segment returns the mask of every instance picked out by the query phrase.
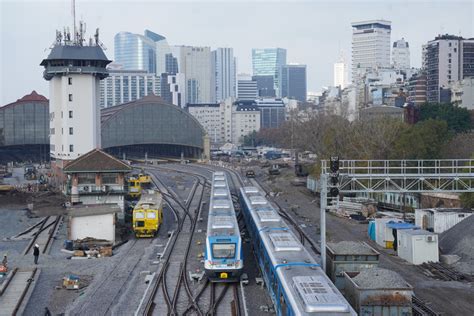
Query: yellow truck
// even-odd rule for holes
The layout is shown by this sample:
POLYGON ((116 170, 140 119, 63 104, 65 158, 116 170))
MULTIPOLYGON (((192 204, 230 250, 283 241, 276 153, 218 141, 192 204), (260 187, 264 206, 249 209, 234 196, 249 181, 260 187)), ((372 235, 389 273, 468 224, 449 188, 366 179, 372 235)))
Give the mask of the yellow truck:
POLYGON ((163 221, 163 198, 160 192, 152 190, 143 190, 140 198, 133 211, 132 223, 136 238, 150 237, 154 237, 163 221))

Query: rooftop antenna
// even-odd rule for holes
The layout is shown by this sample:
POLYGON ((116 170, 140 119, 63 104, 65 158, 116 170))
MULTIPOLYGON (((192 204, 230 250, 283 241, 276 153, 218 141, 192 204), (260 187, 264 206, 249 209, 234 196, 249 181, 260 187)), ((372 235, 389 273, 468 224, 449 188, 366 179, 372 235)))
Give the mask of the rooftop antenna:
POLYGON ((74 39, 74 43, 77 43, 76 27, 76 23, 75 8, 75 0, 72 0, 72 7, 73 23, 73 29, 74 39))

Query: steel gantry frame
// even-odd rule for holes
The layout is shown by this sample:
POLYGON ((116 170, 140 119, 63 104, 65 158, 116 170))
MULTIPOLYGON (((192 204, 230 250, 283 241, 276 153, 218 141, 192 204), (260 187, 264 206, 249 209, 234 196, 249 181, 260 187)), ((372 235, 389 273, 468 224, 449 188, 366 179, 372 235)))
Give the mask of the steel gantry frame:
MULTIPOLYGON (((474 192, 474 159, 454 159, 450 160, 339 160, 339 180, 336 186, 340 193, 349 193, 366 192, 370 193, 383 192, 419 193, 426 192, 442 193, 447 192, 474 192)), ((320 230, 321 238, 321 261, 323 269, 326 270, 326 211, 328 204, 327 198, 328 188, 335 187, 328 183, 328 178, 331 174, 329 160, 322 160, 320 184, 321 192, 320 204, 321 210, 321 225, 320 230)))

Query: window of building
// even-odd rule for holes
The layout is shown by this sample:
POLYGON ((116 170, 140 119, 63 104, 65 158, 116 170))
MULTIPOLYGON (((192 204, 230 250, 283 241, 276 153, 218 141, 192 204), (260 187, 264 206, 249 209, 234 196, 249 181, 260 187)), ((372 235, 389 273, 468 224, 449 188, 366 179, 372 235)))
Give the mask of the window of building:
POLYGON ((450 54, 449 52, 448 57, 451 57, 451 53, 450 54))
POLYGON ((69 118, 73 118, 73 111, 69 111, 69 118))
POLYGON ((69 135, 73 135, 73 127, 70 127, 69 130, 69 135))
POLYGON ((74 147, 71 143, 71 145, 69 145, 69 152, 74 152, 74 147))
POLYGON ((69 101, 73 101, 73 97, 72 94, 69 94, 69 101))
POLYGON ((70 76, 68 79, 68 85, 72 85, 72 79, 70 76))
POLYGON ((449 43, 448 46, 451 47, 452 45, 452 43, 449 43))
POLYGON ((454 48, 454 52, 456 53, 457 52, 457 48, 454 48))
POLYGON ((448 63, 451 63, 451 59, 448 59, 448 63))

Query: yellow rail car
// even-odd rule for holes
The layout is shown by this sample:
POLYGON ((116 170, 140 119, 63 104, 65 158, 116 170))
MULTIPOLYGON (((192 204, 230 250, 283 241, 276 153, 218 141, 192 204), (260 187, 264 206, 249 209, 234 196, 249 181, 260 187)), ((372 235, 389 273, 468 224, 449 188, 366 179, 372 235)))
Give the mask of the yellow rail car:
POLYGON ((135 199, 139 198, 142 190, 141 183, 138 179, 134 177, 130 177, 128 180, 128 194, 130 198, 135 199))
POLYGON ((151 190, 143 190, 140 198, 133 211, 133 217, 132 219, 133 229, 137 238, 144 237, 154 237, 163 221, 163 199, 160 192, 151 190))

